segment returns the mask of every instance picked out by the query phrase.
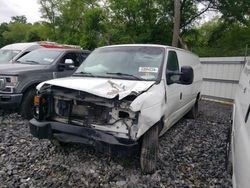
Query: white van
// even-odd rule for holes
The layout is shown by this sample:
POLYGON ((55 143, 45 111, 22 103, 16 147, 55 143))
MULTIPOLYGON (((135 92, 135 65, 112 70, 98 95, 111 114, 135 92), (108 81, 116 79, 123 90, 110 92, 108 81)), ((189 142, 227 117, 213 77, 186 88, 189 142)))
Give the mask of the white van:
POLYGON ((17 60, 21 57, 33 50, 42 47, 37 43, 33 42, 31 43, 18 43, 7 45, 1 48, 0 51, 0 63, 5 63, 15 61, 17 60))
POLYGON ((21 43, 16 43, 8 45, 5 46, 0 49, 0 64, 3 63, 14 62, 16 61, 23 56, 32 51, 39 48, 75 48, 80 49, 80 47, 79 46, 67 45, 62 45, 52 42, 42 41, 38 41, 40 42, 21 43))
POLYGON ((233 109, 233 121, 231 139, 232 162, 233 166, 233 187, 246 188, 250 188, 250 116, 249 118, 250 110, 250 59, 248 59, 241 74, 238 88, 236 94, 235 99, 235 103, 233 109))
POLYGON ((92 145, 101 150, 115 151, 119 148, 128 147, 130 151, 140 148, 140 160, 142 170, 147 173, 155 171, 156 166, 156 162, 158 151, 158 137, 163 134, 173 125, 187 113, 194 118, 197 114, 199 100, 202 82, 201 67, 198 56, 184 50, 168 46, 158 45, 135 45, 116 45, 99 48, 92 52, 72 76, 67 78, 50 80, 42 83, 37 86, 38 94, 35 99, 34 119, 30 120, 30 129, 32 134, 38 138, 45 138, 62 142, 74 142, 92 145))

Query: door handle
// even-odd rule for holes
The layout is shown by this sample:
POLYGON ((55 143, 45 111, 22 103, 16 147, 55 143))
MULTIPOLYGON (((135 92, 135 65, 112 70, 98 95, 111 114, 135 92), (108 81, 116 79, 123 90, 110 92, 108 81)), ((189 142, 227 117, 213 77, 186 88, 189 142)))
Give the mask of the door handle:
POLYGON ((180 94, 180 100, 182 100, 182 91, 180 94))
POLYGON ((243 90, 243 93, 246 93, 246 88, 247 90, 246 86, 243 90))

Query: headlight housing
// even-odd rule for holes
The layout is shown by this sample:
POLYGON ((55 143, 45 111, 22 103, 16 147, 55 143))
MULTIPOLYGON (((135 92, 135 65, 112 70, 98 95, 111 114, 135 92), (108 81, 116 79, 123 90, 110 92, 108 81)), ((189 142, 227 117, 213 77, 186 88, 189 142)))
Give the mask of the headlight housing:
POLYGON ((0 76, 0 88, 1 92, 6 93, 12 93, 14 92, 14 88, 17 86, 18 82, 18 76, 0 76))
POLYGON ((44 120, 50 117, 52 109, 53 104, 52 100, 51 95, 47 93, 42 93, 44 94, 37 94, 34 98, 34 118, 41 121, 42 120, 44 120))

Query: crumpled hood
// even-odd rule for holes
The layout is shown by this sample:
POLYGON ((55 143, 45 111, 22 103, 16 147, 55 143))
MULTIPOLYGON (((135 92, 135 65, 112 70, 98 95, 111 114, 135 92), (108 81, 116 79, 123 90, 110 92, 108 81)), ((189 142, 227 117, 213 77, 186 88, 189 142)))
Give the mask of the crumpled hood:
POLYGON ((55 79, 47 81, 41 83, 37 86, 37 90, 40 90, 45 84, 67 88, 87 92, 95 95, 98 96, 110 99, 116 97, 118 94, 120 100, 125 97, 131 94, 132 93, 139 94, 143 91, 147 90, 149 87, 155 83, 155 81, 143 81, 131 80, 115 79, 103 78, 83 77, 67 77, 65 78, 55 79))

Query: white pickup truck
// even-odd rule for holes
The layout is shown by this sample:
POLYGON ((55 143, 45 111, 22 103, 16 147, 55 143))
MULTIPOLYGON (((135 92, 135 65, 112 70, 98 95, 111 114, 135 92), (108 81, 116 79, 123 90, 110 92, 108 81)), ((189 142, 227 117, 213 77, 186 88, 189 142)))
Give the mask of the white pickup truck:
POLYGON ((168 46, 158 45, 118 45, 102 47, 94 50, 72 76, 66 78, 50 80, 42 83, 37 86, 38 94, 34 100, 35 105, 34 114, 34 119, 30 120, 30 131, 36 137, 41 139, 44 138, 61 142, 71 142, 82 143, 92 145, 101 150, 108 147, 108 151, 115 151, 119 148, 130 148, 125 151, 133 151, 140 148, 140 161, 143 172, 148 173, 155 171, 158 152, 158 142, 159 136, 163 134, 187 113, 194 118, 197 113, 202 81, 202 71, 198 56, 184 50, 168 46))

